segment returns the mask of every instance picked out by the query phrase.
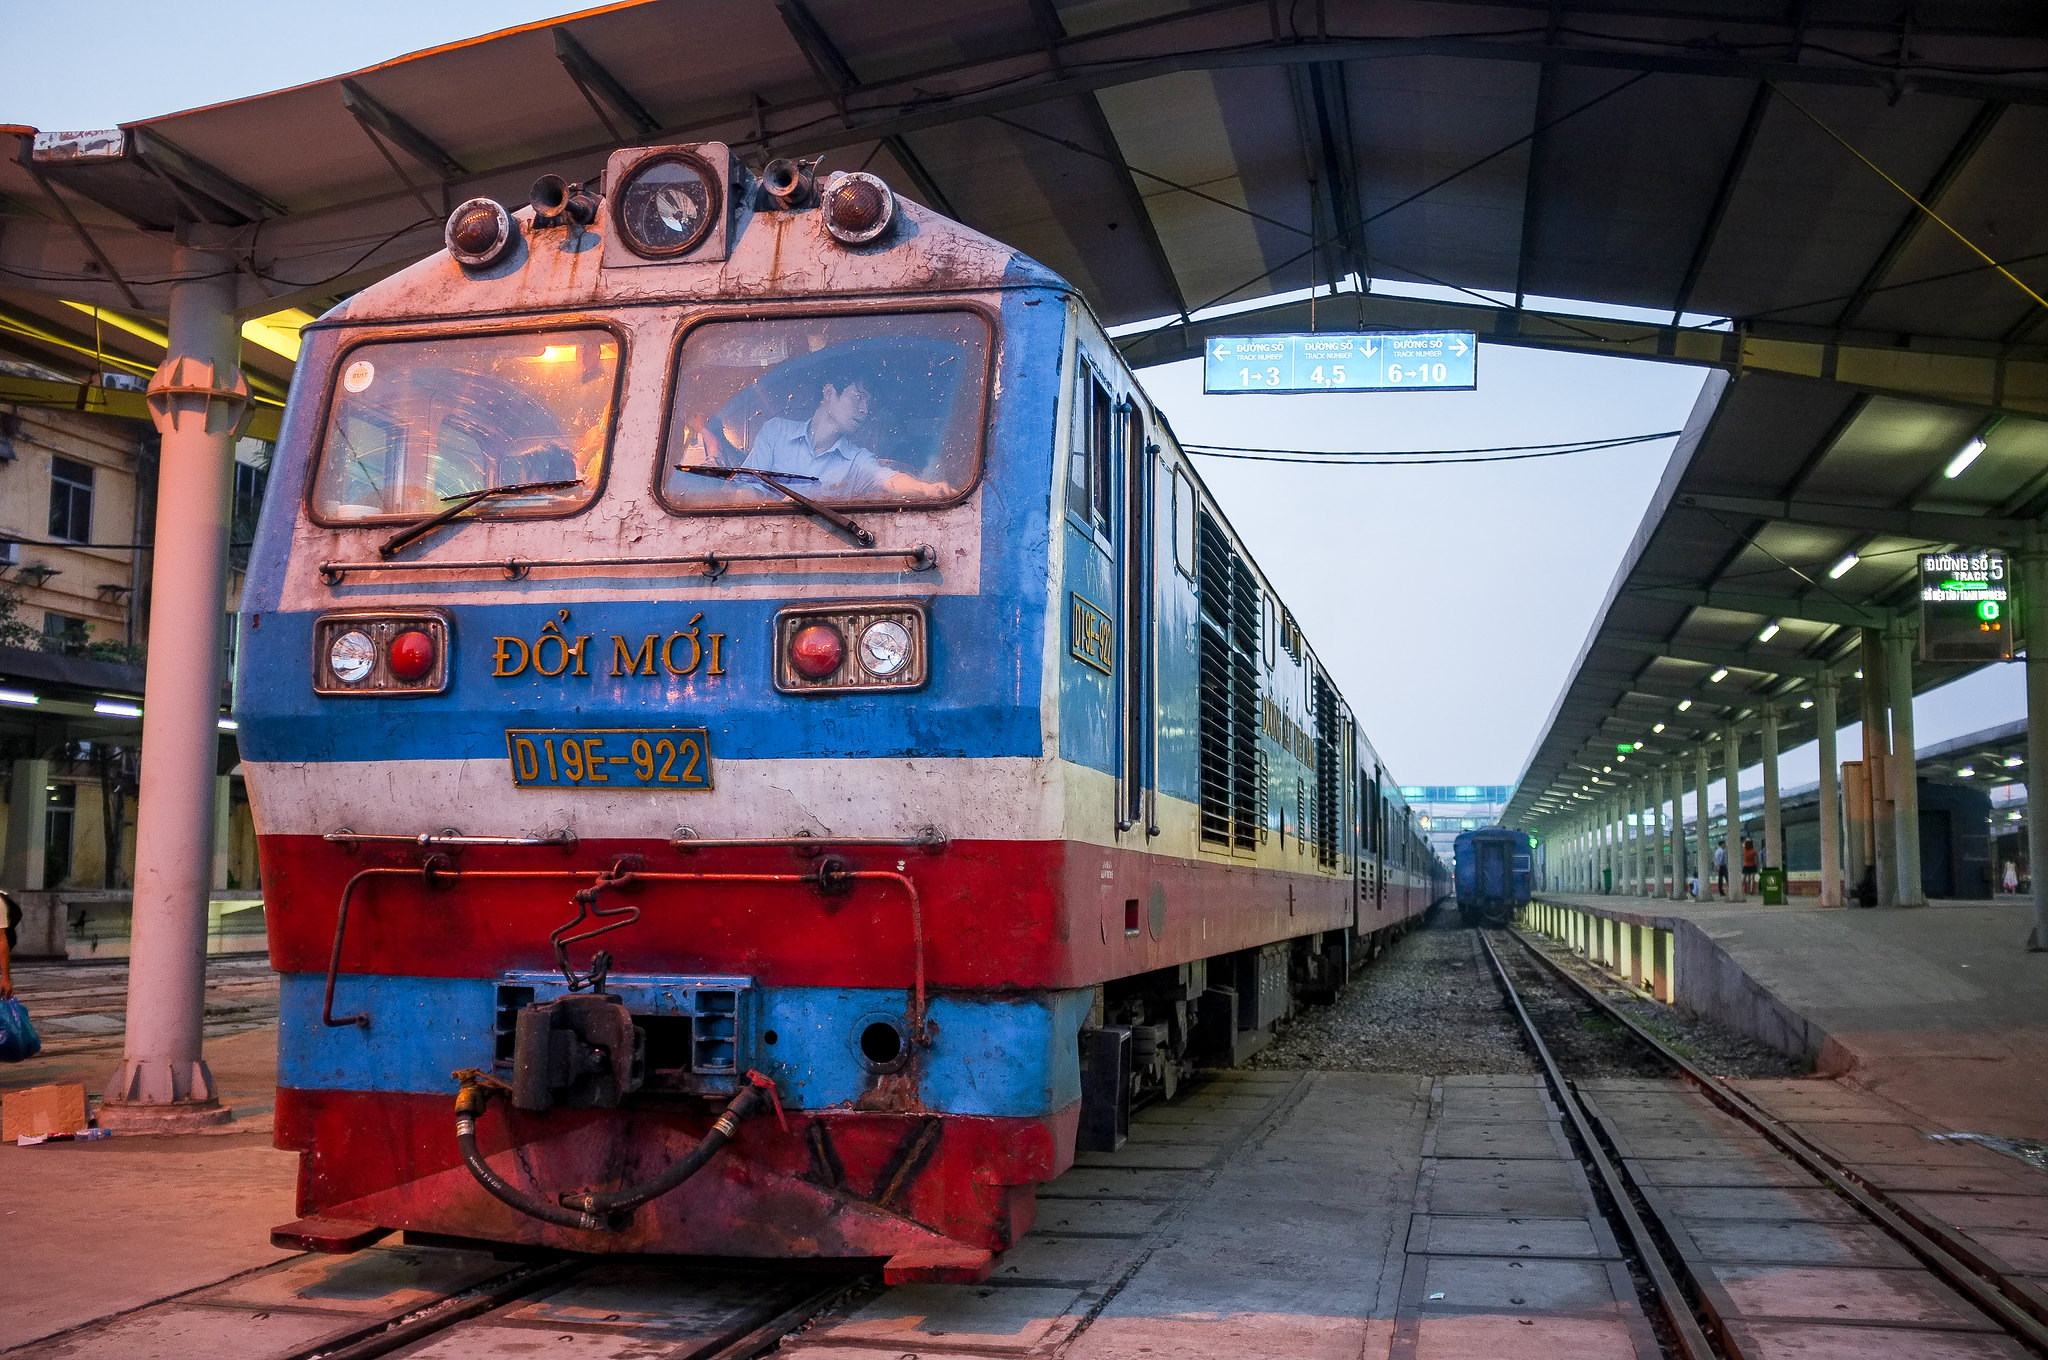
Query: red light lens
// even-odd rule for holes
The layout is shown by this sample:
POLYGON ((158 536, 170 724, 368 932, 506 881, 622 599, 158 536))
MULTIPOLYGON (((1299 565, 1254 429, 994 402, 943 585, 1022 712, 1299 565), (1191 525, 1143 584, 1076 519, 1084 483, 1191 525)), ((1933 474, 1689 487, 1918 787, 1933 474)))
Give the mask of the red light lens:
POLYGON ((409 682, 421 679, 432 671, 436 660, 434 640, 424 631, 410 630, 400 634, 393 639, 389 648, 388 659, 391 672, 398 679, 409 682))
POLYGON ((839 669, 845 654, 844 641, 837 629, 828 624, 816 623, 801 628, 793 637, 790 648, 791 663, 798 672, 809 679, 823 679, 839 669))

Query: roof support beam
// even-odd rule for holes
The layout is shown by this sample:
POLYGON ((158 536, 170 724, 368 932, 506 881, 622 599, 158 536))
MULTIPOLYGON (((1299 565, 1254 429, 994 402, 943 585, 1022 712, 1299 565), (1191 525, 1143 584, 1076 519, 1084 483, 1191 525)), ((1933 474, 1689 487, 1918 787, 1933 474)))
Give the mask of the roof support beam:
MULTIPOLYGON (((1938 210, 1944 197, 1994 131, 2010 104, 2002 99, 1985 102, 1918 197, 1928 210, 1938 210)), ((1916 206, 1910 209, 1837 316, 1837 326, 1845 328, 1853 324, 1875 291, 1928 221, 1929 213, 1916 206)))
POLYGON ((199 194, 251 222, 286 215, 286 209, 205 162, 187 153, 150 128, 139 126, 130 130, 131 145, 135 153, 155 170, 186 190, 199 194))
POLYGON ((558 26, 551 30, 558 60, 616 137, 620 134, 603 112, 606 107, 633 131, 643 137, 656 133, 661 125, 637 98, 582 46, 566 27, 558 26))
POLYGON ((1772 90, 1768 82, 1758 86, 1733 149, 1726 163, 1713 200, 1672 305, 1673 325, 1677 324, 1689 307, 1699 279, 1710 256, 1721 225, 1731 204, 1771 102, 1772 90))
POLYGON ((1842 602, 1811 598, 1783 597, 1724 590, 1671 587, 1646 587, 1629 591, 1631 595, 1665 602, 1849 627, 1886 627, 1892 620, 1891 612, 1876 608, 1864 608, 1842 602))
POLYGON ((1931 543, 1954 543, 2018 549, 2036 525, 2024 520, 1911 510, 1898 510, 1795 500, 1779 500, 1686 493, 1677 498, 1677 504, 1701 510, 1718 511, 1754 518, 1918 539, 1931 543))
POLYGON ((344 106, 358 121, 393 142, 444 181, 454 180, 468 174, 467 169, 436 143, 399 115, 379 103, 352 80, 341 81, 344 106))
MULTIPOLYGON (((1931 338, 1915 341, 1915 349, 1883 345, 1819 328, 1774 327, 1735 331, 1702 330, 1601 318, 1559 315, 1374 293, 1356 299, 1367 327, 1418 330, 1472 330, 1491 343, 1662 360, 1836 383, 1869 392, 1981 409, 2048 414, 2048 360, 1987 354, 1982 346, 1961 346, 1931 338)), ((1310 311, 1305 300, 1164 328, 1129 337, 1119 346, 1128 363, 1141 368, 1198 357, 1210 336, 1307 331, 1310 311)))
POLYGON ((1548 141, 1555 100, 1556 64, 1546 61, 1541 68, 1533 114, 1534 126, 1529 142, 1515 279, 1515 307, 1518 312, 1523 307, 1528 289, 1528 270, 1535 243, 1536 222, 1542 164, 1548 141))
POLYGON ((1347 88, 1342 63, 1291 67, 1288 72, 1304 165, 1318 208, 1313 224, 1320 251, 1331 265, 1320 273, 1332 284, 1344 274, 1355 272, 1362 280, 1370 277, 1367 234, 1354 167, 1356 163, 1347 88), (1334 258, 1326 249, 1335 245, 1334 258))

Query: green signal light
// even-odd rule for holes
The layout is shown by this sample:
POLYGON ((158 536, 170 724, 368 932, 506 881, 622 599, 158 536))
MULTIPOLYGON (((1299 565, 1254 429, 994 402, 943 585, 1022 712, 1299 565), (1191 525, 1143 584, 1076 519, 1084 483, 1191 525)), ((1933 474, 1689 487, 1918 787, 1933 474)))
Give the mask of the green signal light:
POLYGON ((2001 617, 2001 605, 1996 601, 1987 600, 1979 602, 1977 610, 1979 618, 1987 622, 1996 621, 2001 617))

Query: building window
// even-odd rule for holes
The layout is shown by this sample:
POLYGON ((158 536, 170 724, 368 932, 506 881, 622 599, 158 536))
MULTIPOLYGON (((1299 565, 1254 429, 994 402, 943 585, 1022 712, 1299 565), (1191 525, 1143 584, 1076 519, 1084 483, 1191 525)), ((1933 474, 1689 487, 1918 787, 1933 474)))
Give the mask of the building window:
POLYGON ((267 481, 267 470, 259 466, 238 461, 234 467, 234 490, 233 511, 236 522, 252 529, 259 511, 267 481))
POLYGON ((47 785, 46 838, 43 888, 49 889, 58 887, 71 876, 77 796, 77 785, 67 783, 47 785))
POLYGON ((44 641, 43 650, 71 655, 82 653, 89 640, 89 625, 86 619, 54 612, 45 612, 43 628, 44 641))
POLYGON ((83 543, 90 540, 91 531, 94 469, 90 465, 61 457, 53 457, 48 531, 51 538, 83 543))

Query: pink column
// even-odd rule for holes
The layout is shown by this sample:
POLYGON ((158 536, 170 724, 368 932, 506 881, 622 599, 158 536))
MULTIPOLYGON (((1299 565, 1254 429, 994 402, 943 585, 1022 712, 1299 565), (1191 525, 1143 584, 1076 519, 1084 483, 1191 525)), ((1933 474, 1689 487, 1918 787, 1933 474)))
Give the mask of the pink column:
POLYGON ((231 259, 184 244, 181 236, 171 293, 168 355, 150 383, 148 402, 162 439, 139 793, 132 945, 124 1061, 109 1083, 99 1116, 104 1127, 136 1131, 174 1131, 228 1120, 201 1052, 208 894, 210 889, 233 441, 248 412, 248 386, 238 367, 240 335, 233 313, 236 274, 231 259))

